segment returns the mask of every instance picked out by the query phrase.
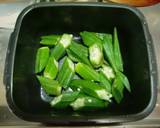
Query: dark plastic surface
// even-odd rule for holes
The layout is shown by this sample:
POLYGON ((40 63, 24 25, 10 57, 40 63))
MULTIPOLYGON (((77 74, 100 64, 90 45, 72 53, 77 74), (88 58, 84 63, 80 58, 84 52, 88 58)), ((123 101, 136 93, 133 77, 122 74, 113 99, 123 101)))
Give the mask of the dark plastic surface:
POLYGON ((154 54, 152 47, 152 41, 144 18, 139 11, 134 8, 126 6, 112 4, 88 3, 48 3, 42 3, 33 5, 25 9, 20 15, 17 21, 14 33, 9 44, 8 51, 12 51, 7 54, 4 82, 7 87, 7 101, 12 111, 19 117, 25 120, 32 121, 36 121, 46 123, 51 123, 59 125, 90 125, 112 123, 120 123, 142 119, 148 115, 153 109, 155 105, 157 92, 156 88, 157 82, 157 71, 154 54), (110 107, 100 111, 90 112, 74 112, 70 110, 57 111, 50 107, 49 104, 43 101, 40 95, 40 87, 34 73, 35 57, 37 48, 40 48, 39 41, 41 35, 53 34, 70 33, 74 34, 76 36, 83 30, 99 32, 112 33, 113 29, 116 25, 119 33, 120 44, 124 63, 125 72, 129 79, 131 84, 132 93, 130 95, 125 89, 125 98, 121 104, 111 104, 110 107))

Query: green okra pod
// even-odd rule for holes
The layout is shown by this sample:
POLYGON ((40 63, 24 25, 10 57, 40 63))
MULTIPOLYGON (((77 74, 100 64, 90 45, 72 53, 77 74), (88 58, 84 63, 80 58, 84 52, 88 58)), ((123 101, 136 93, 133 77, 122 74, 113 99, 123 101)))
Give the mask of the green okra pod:
POLYGON ((99 85, 96 83, 91 81, 85 80, 81 80, 79 79, 75 80, 77 79, 73 80, 72 80, 70 84, 70 86, 74 91, 77 87, 77 92, 79 88, 82 92, 83 92, 89 95, 102 100, 110 101, 110 99, 112 96, 112 94, 108 92, 104 86, 103 85, 99 85))
POLYGON ((58 72, 58 63, 52 55, 49 59, 44 71, 44 74, 43 72, 44 77, 48 78, 53 79, 55 78, 58 72))
POLYGON ((113 67, 114 71, 117 71, 117 66, 116 68, 114 55, 113 51, 114 53, 113 48, 112 39, 112 35, 108 34, 105 34, 103 37, 103 45, 104 53, 106 54, 104 54, 112 67, 113 67))
POLYGON ((42 47, 38 49, 36 56, 35 69, 35 73, 38 73, 42 71, 45 67, 48 61, 49 55, 49 48, 47 47, 42 47))
POLYGON ((58 60, 64 55, 65 51, 69 46, 71 43, 73 36, 72 34, 63 34, 59 41, 59 43, 53 48, 51 52, 51 56, 54 56, 56 60, 58 60))
POLYGON ((80 33, 81 36, 84 44, 87 46, 90 46, 96 43, 98 44, 102 44, 102 40, 98 37, 97 37, 96 33, 92 32, 90 32, 84 31, 80 33))
POLYGON ((40 76, 37 75, 37 79, 38 79, 42 87, 48 95, 60 95, 61 93, 61 89, 62 89, 58 81, 50 79, 40 76))
POLYGON ((79 94, 79 92, 66 92, 56 97, 54 97, 54 98, 50 103, 52 108, 53 107, 57 109, 63 109, 69 107, 70 103, 74 102, 78 96, 79 94))
POLYGON ((124 86, 122 81, 119 76, 115 76, 117 77, 115 78, 112 86, 112 94, 117 103, 120 103, 123 98, 123 96, 124 86))
POLYGON ((72 42, 68 49, 70 52, 71 54, 72 52, 72 56, 78 60, 78 61, 86 64, 90 66, 92 66, 88 58, 89 54, 88 52, 88 48, 74 41, 72 41, 72 42))
POLYGON ((104 108, 108 106, 108 102, 102 100, 89 96, 88 96, 84 94, 79 94, 78 98, 69 105, 74 109, 72 110, 95 110, 104 108))
POLYGON ((64 60, 64 61, 61 67, 58 75, 57 78, 59 82, 62 86, 62 87, 67 88, 68 85, 74 76, 75 73, 74 68, 74 64, 70 59, 66 57, 64 60))
POLYGON ((118 29, 114 28, 113 41, 114 56, 115 60, 115 64, 118 70, 123 72, 123 63, 120 49, 118 37, 117 30, 118 29))
POLYGON ((107 91, 111 93, 112 87, 110 82, 106 77, 102 71, 100 71, 100 81, 103 86, 104 84, 104 88, 105 87, 107 91))
POLYGON ((78 62, 78 60, 76 56, 71 50, 67 49, 66 51, 69 58, 74 62, 78 62))
POLYGON ((130 84, 128 79, 123 73, 119 72, 117 72, 117 74, 121 80, 128 91, 131 92, 131 89, 130 84))
POLYGON ((50 45, 48 46, 56 45, 59 41, 61 37, 61 35, 49 35, 47 36, 42 36, 41 39, 40 44, 45 45, 50 45))
POLYGON ((76 73, 78 73, 83 79, 90 80, 99 81, 99 76, 98 72, 97 72, 92 68, 87 65, 82 63, 78 63, 78 65, 77 63, 75 69, 76 73))
POLYGON ((103 54, 102 45, 100 44, 96 44, 96 43, 92 45, 89 47, 89 55, 90 61, 95 68, 96 66, 96 68, 102 65, 103 61, 103 54))

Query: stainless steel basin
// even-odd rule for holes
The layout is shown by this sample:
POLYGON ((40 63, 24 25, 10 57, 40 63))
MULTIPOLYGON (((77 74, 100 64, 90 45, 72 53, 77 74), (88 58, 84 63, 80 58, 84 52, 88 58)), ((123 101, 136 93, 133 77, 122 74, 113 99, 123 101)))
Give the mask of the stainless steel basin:
MULTIPOLYGON (((35 1, 27 0, 29 1, 21 0, 22 1, 18 0, 16 2, 6 3, 0 3, 0 127, 5 127, 3 126, 12 127, 37 127, 41 126, 44 127, 42 124, 36 123, 27 122, 20 119, 16 117, 10 112, 6 102, 5 95, 5 88, 3 84, 3 72, 4 68, 5 56, 9 39, 10 34, 13 30, 15 22, 16 19, 21 10, 27 6, 28 5, 34 2, 35 1)), ((158 68, 158 72, 160 75, 160 54, 159 56, 160 42, 160 4, 156 4, 158 5, 148 7, 138 8, 142 11, 146 18, 148 23, 151 34, 153 39, 157 62, 158 68)), ((158 87, 158 98, 157 102, 156 107, 150 116, 149 116, 145 119, 140 121, 127 124, 124 124, 120 126, 115 126, 118 127, 140 127, 138 126, 147 127, 160 127, 160 87, 159 85, 158 87)), ((159 82, 158 81, 158 86, 159 84, 159 82)))

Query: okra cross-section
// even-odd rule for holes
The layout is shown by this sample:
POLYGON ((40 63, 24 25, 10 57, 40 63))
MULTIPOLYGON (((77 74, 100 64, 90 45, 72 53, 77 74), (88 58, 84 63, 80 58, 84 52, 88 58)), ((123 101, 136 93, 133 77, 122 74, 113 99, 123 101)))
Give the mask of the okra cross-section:
POLYGON ((107 107, 108 103, 109 102, 105 101, 89 96, 88 96, 84 94, 80 94, 76 100, 69 105, 74 109, 72 110, 94 110, 101 109, 107 107))
POLYGON ((78 63, 77 65, 76 63, 76 68, 75 69, 76 73, 77 73, 84 79, 88 80, 99 81, 99 76, 98 72, 97 72, 92 68, 87 65, 82 63, 78 63))
POLYGON ((52 55, 49 59, 44 71, 44 77, 51 78, 49 79, 54 79, 56 76, 58 72, 58 63, 52 55))
POLYGON ((37 74, 37 79, 38 79, 42 87, 48 95, 60 95, 61 94, 61 90, 62 88, 59 83, 58 81, 46 78, 42 76, 38 76, 37 74))
POLYGON ((74 76, 75 73, 74 68, 74 63, 67 57, 65 57, 64 61, 61 67, 58 75, 57 78, 59 82, 62 86, 62 87, 67 88, 68 85, 74 76))
POLYGON ((66 92, 56 97, 52 100, 50 104, 51 104, 51 106, 57 109, 62 109, 68 107, 69 107, 70 103, 74 101, 75 99, 76 101, 77 96, 78 98, 79 92, 66 92))
POLYGON ((67 50, 67 48, 71 43, 73 36, 72 34, 63 34, 60 40, 59 39, 59 43, 53 48, 51 52, 51 56, 54 56, 56 60, 58 60, 64 55, 65 51, 66 48, 67 50))
POLYGON ((103 61, 103 54, 102 45, 100 44, 96 44, 96 43, 92 45, 89 47, 89 57, 91 62, 93 66, 97 68, 98 67, 102 65, 103 61))
POLYGON ((97 84, 97 83, 90 81, 86 80, 82 80, 78 79, 80 80, 76 79, 78 80, 72 80, 70 84, 70 86, 74 91, 77 87, 77 91, 80 90, 85 93, 96 98, 108 101, 110 101, 110 99, 112 96, 112 94, 108 92, 104 86, 100 85, 97 84))
POLYGON ((48 61, 49 55, 49 48, 47 47, 42 47, 38 49, 36 56, 35 69, 35 73, 38 73, 42 71, 45 67, 48 61))

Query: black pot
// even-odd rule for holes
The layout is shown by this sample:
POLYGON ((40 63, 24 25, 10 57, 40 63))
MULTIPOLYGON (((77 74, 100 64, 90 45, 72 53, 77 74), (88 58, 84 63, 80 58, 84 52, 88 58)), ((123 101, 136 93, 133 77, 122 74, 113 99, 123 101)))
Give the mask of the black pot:
POLYGON ((51 123, 59 125, 95 125, 111 123, 121 123, 138 120, 143 118, 150 114, 154 107, 156 102, 157 92, 156 85, 157 87, 157 73, 156 62, 152 45, 152 40, 145 20, 142 14, 136 9, 132 7, 121 5, 97 3, 41 3, 27 7, 19 16, 14 31, 11 35, 7 53, 7 55, 4 76, 4 82, 6 86, 6 95, 8 104, 13 113, 24 120, 46 123, 51 123), (40 88, 36 79, 34 72, 36 50, 40 47, 39 42, 41 35, 53 34, 70 33, 77 35, 82 31, 86 30, 89 31, 112 33, 113 29, 116 25, 119 33, 120 45, 124 62, 125 73, 130 80, 132 93, 130 94, 125 90, 125 98, 121 104, 111 104, 110 107, 100 111, 90 112, 74 112, 70 110, 57 111, 50 107, 50 105, 42 100, 40 88))

